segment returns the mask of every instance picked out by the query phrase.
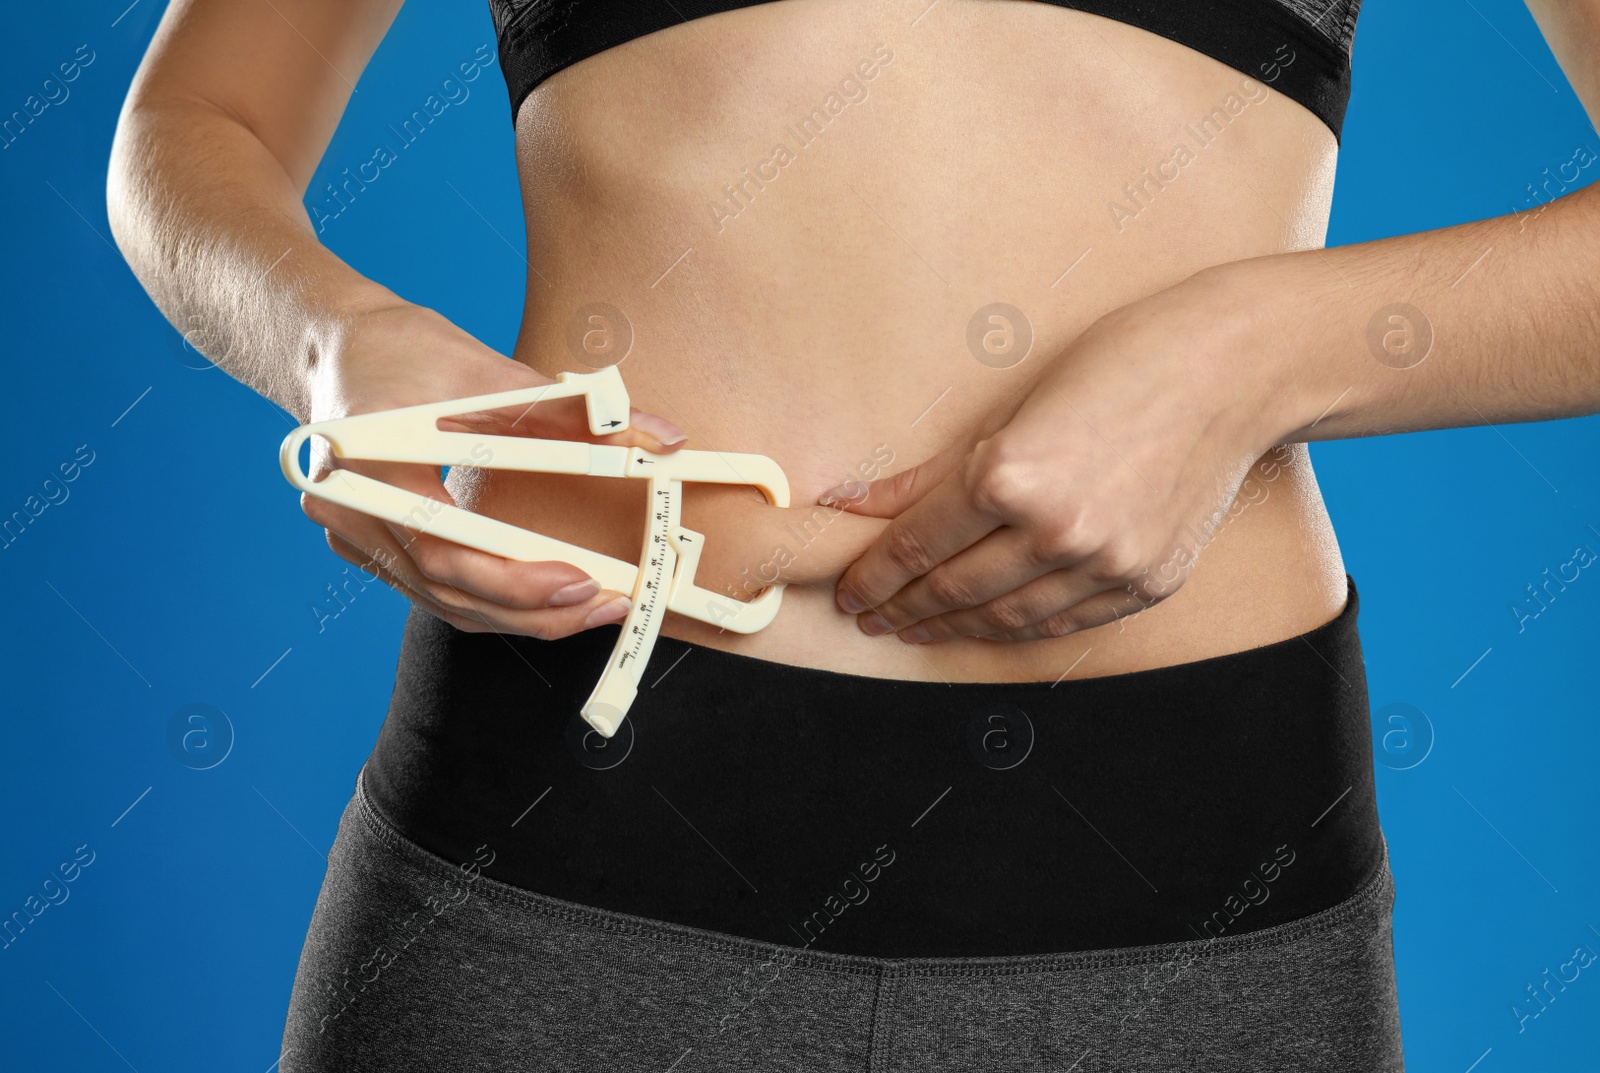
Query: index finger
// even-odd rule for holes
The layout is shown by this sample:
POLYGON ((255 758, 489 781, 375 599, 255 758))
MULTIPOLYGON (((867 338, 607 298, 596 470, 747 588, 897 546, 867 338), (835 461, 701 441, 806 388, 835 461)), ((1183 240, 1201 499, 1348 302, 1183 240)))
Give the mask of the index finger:
POLYGON ((922 498, 893 519, 864 554, 846 569, 836 590, 836 602, 842 610, 854 614, 879 606, 909 583, 980 540, 999 526, 999 519, 977 509, 964 474, 967 467, 959 467, 922 498))
POLYGON ((559 560, 524 561, 506 558, 405 525, 384 522, 425 578, 509 609, 528 610, 585 602, 602 593, 600 583, 576 566, 559 560))

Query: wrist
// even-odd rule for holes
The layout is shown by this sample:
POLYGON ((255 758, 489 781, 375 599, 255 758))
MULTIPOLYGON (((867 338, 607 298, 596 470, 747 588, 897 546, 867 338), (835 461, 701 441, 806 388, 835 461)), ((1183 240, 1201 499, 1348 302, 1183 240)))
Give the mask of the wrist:
POLYGON ((358 317, 391 309, 405 307, 418 308, 415 303, 401 297, 388 288, 367 278, 358 276, 349 283, 334 290, 329 303, 329 314, 335 317, 358 317))
POLYGON ((1225 380, 1219 390, 1230 391, 1247 412, 1256 445, 1264 451, 1280 443, 1302 442, 1339 391, 1329 391, 1325 383, 1328 363, 1319 359, 1324 346, 1318 337, 1327 319, 1317 310, 1316 292, 1303 286, 1300 253, 1269 255, 1214 265, 1189 276, 1180 286, 1190 291, 1189 302, 1208 313, 1195 340, 1200 356, 1225 380))
POLYGON ((311 384, 333 367, 348 360, 355 349, 353 342, 376 322, 390 322, 415 315, 436 314, 401 297, 382 285, 363 277, 355 276, 352 280, 329 289, 319 296, 318 305, 307 318, 307 328, 302 343, 299 369, 306 384, 311 384))

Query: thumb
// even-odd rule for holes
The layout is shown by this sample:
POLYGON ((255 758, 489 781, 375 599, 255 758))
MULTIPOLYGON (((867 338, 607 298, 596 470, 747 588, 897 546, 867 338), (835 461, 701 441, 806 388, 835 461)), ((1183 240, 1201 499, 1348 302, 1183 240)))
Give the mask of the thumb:
POLYGON ((961 466, 972 451, 972 443, 962 440, 950 445, 923 462, 893 475, 871 481, 849 480, 822 493, 818 504, 864 516, 882 518, 896 517, 919 500, 961 466))

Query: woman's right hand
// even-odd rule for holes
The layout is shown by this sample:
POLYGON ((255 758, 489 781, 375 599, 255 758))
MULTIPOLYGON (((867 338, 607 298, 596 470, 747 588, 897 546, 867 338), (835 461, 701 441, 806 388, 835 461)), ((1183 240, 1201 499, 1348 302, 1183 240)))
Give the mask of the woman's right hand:
MULTIPOLYGON (((463 631, 510 633, 551 640, 624 618, 630 606, 626 594, 604 589, 577 566, 555 561, 525 562, 504 558, 303 493, 300 506, 309 519, 325 529, 329 546, 340 557, 378 576, 421 608, 463 631)), ((319 353, 310 380, 310 423, 363 413, 548 384, 555 381, 487 347, 431 309, 402 302, 354 314, 333 344, 319 353)), ((441 430, 547 437, 644 448, 663 453, 678 450, 685 433, 663 418, 633 409, 628 430, 599 438, 588 431, 583 398, 575 397, 439 419, 441 430)), ((310 479, 319 480, 341 467, 453 506, 436 465, 338 458, 320 436, 311 438, 310 479)))

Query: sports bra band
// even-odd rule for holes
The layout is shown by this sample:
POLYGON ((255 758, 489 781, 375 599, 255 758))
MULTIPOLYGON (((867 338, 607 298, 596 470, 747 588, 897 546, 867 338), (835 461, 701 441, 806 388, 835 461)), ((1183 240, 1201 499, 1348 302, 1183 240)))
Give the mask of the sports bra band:
MULTIPOLYGON (((1360 0, 1042 0, 1148 30, 1210 56, 1285 94, 1317 115, 1339 140, 1350 91, 1350 60, 1360 0)), ((524 99, 543 81, 564 68, 634 38, 715 13, 756 5, 744 0, 489 0, 501 66, 509 93, 513 122, 524 99)))

